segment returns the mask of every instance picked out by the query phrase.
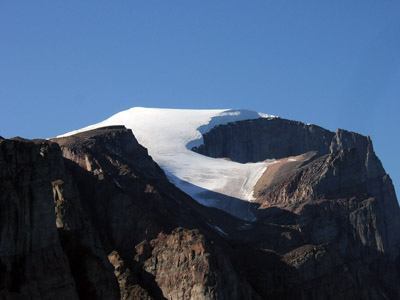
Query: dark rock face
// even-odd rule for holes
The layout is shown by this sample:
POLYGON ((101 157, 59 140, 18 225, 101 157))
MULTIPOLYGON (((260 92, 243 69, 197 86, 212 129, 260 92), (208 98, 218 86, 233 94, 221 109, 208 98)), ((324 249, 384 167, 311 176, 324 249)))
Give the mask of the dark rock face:
POLYGON ((241 163, 262 161, 268 159, 276 159, 298 155, 311 151, 317 151, 321 155, 329 153, 331 142, 335 134, 318 126, 312 125, 307 125, 300 122, 291 121, 279 118, 269 119, 260 118, 258 119, 237 122, 224 125, 220 125, 203 135, 204 142, 203 145, 193 149, 195 152, 212 157, 228 158, 241 163))
POLYGON ((202 206, 169 182, 164 173, 136 140, 131 131, 119 126, 102 128, 51 141, 0 140, 0 299, 11 299, 275 299, 400 299, 400 212, 393 186, 375 153, 369 138, 342 130, 333 133, 318 127, 280 119, 270 120, 252 120, 216 127, 204 138, 207 151, 242 162, 279 158, 279 162, 269 166, 255 187, 257 221, 249 223, 216 209, 202 206))
POLYGON ((1 261, 0 278, 0 295, 6 299, 118 299, 119 291, 111 267, 94 231, 80 206, 78 191, 73 184, 72 178, 65 172, 60 149, 57 144, 44 141, 27 141, 19 138, 15 140, 0 140, 0 185, 1 207, 0 212, 1 232, 0 257, 1 261))
POLYGON ((78 299, 75 282, 71 274, 67 257, 63 251, 59 240, 55 220, 52 186, 52 172, 62 162, 61 157, 57 158, 58 145, 48 143, 44 141, 34 143, 15 140, 1 140, 0 145, 0 264, 0 299, 78 299))
POLYGON ((119 291, 117 282, 113 274, 113 269, 108 259, 105 251, 100 241, 97 233, 89 220, 87 215, 82 206, 78 190, 70 176, 61 176, 67 172, 61 167, 62 172, 58 175, 58 180, 52 182, 55 208, 56 214, 56 225, 59 232, 60 241, 64 251, 67 255, 69 262, 72 274, 76 282, 78 295, 80 299, 119 299, 119 291))

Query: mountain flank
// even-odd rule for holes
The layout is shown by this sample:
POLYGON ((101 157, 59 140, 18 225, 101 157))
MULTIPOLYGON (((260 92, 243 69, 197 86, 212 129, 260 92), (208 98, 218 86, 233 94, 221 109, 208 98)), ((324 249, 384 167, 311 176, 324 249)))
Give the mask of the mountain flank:
POLYGON ((333 133, 318 127, 281 119, 252 119, 217 126, 204 135, 204 145, 194 150, 210 156, 222 157, 243 163, 275 159, 277 163, 269 165, 254 187, 254 202, 247 204, 257 217, 252 221, 243 220, 216 208, 204 206, 172 184, 165 173, 137 140, 131 130, 121 126, 109 126, 49 140, 0 139, 0 299, 342 299, 400 299, 400 212, 393 186, 375 153, 369 138, 342 130, 333 133))

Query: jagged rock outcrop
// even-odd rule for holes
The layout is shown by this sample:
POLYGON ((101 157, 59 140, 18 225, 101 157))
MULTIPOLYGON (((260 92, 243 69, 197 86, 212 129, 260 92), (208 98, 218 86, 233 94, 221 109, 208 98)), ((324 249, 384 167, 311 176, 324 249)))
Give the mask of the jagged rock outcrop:
POLYGON ((164 296, 168 299, 202 300, 211 299, 261 299, 253 291, 245 281, 240 282, 237 277, 236 272, 230 261, 228 256, 216 245, 197 230, 190 230, 182 228, 178 228, 173 230, 170 234, 161 233, 156 239, 137 245, 137 254, 135 259, 143 264, 144 269, 155 277, 156 281, 163 291, 164 296), (188 282, 192 284, 188 287, 188 282))
POLYGON ((118 280, 120 288, 120 295, 121 300, 135 299, 144 300, 149 300, 153 299, 146 290, 136 283, 138 281, 136 274, 132 272, 130 268, 122 258, 117 251, 113 250, 108 256, 110 261, 114 267, 114 271, 115 275, 118 280))

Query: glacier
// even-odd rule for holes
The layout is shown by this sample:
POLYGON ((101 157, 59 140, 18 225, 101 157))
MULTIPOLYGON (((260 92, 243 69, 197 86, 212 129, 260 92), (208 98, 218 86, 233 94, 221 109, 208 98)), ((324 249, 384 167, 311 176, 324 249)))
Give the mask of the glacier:
POLYGON ((275 116, 244 109, 223 109, 207 110, 185 109, 170 109, 135 107, 116 114, 101 122, 87 127, 64 134, 58 137, 63 137, 85 131, 107 126, 122 125, 131 130, 140 144, 147 148, 149 153, 164 171, 168 177, 170 181, 201 204, 226 210, 232 214, 248 220, 252 219, 251 213, 239 212, 240 206, 228 202, 234 202, 234 200, 250 202, 254 200, 253 191, 255 185, 268 166, 276 161, 268 161, 243 164, 223 159, 209 157, 190 151, 192 147, 202 144, 202 135, 218 125, 244 120, 260 118, 274 118, 275 116))

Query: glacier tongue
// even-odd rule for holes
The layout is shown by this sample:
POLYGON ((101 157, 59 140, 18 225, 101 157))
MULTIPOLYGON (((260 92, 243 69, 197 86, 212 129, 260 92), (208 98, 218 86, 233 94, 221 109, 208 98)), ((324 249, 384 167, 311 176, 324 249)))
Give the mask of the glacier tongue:
POLYGON ((251 213, 240 211, 243 206, 227 202, 253 201, 253 187, 270 163, 264 162, 242 164, 235 162, 203 156, 190 150, 194 146, 202 144, 202 135, 216 126, 242 120, 261 118, 272 118, 273 116, 242 109, 199 110, 144 108, 136 107, 116 114, 105 121, 62 135, 64 136, 101 127, 113 125, 123 125, 132 130, 139 143, 148 149, 149 153, 166 173, 172 183, 202 204, 223 209, 241 218, 252 219, 251 213))

